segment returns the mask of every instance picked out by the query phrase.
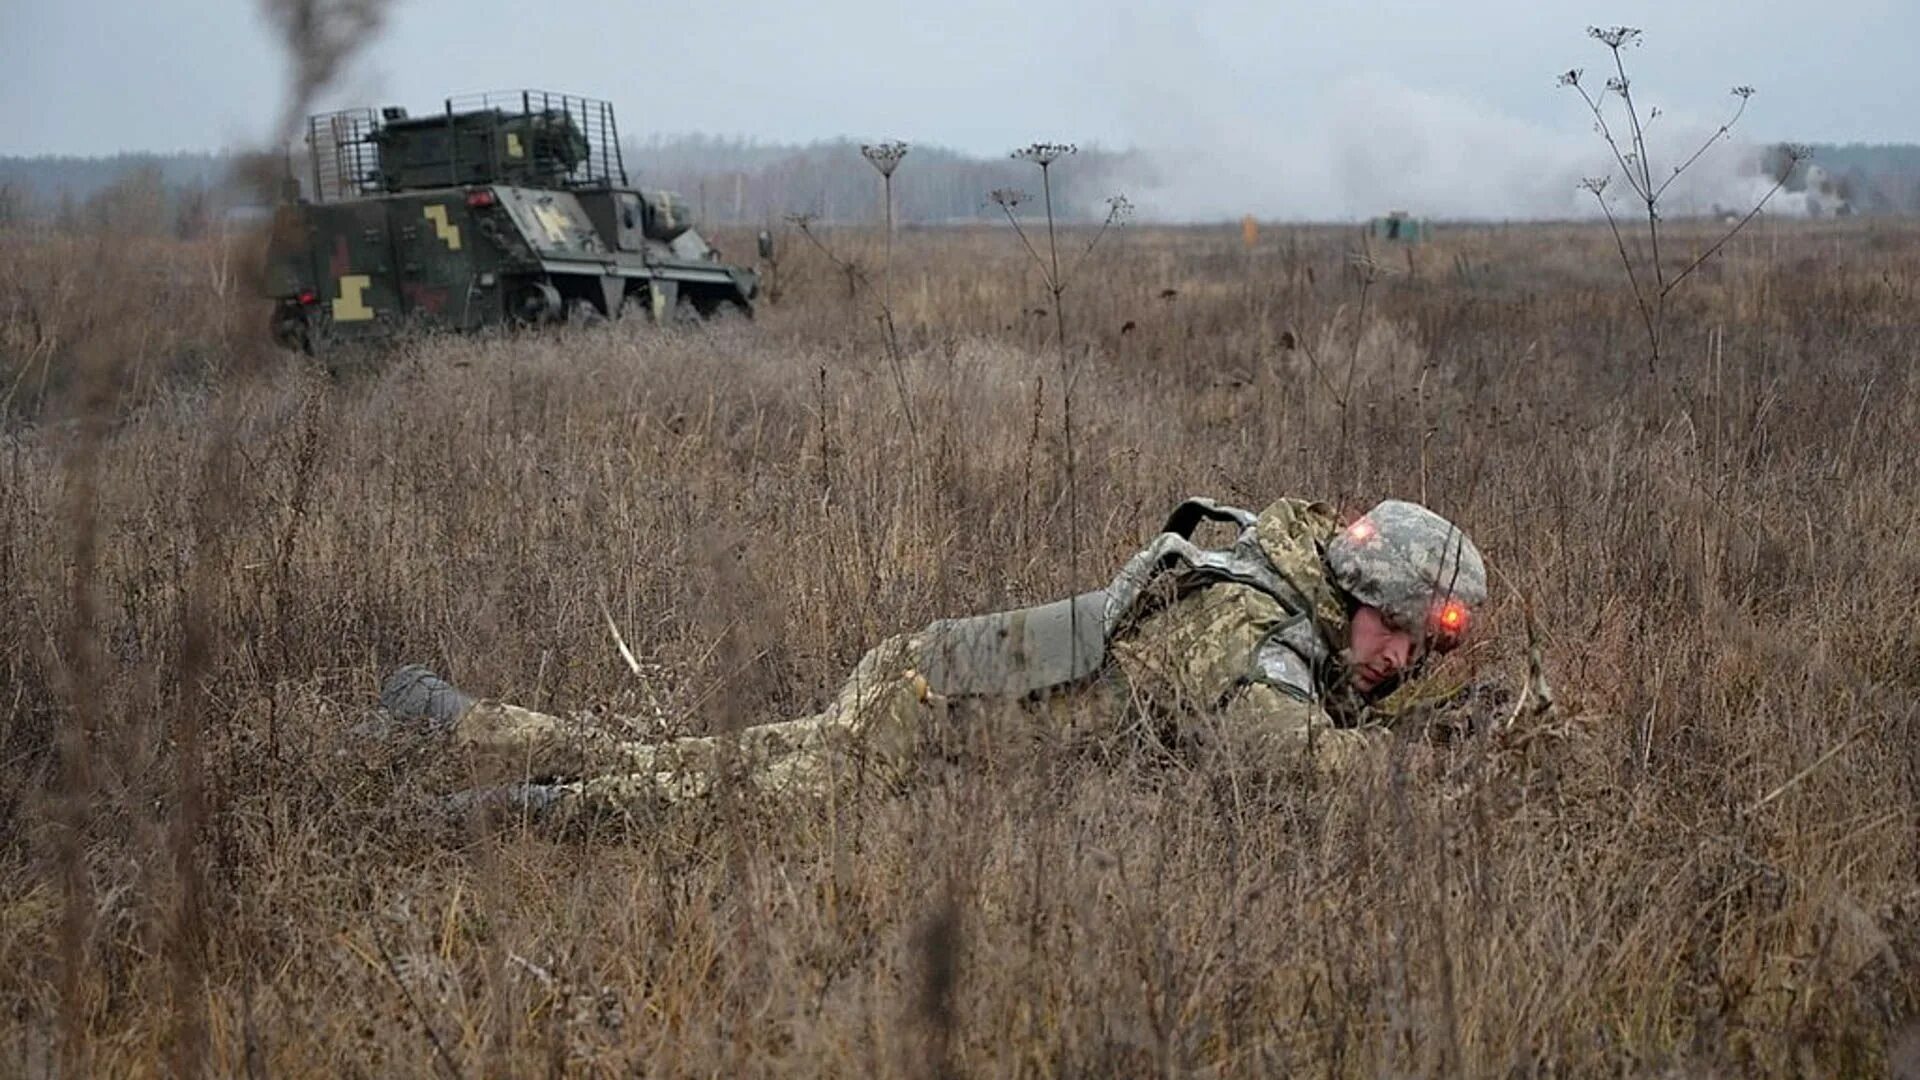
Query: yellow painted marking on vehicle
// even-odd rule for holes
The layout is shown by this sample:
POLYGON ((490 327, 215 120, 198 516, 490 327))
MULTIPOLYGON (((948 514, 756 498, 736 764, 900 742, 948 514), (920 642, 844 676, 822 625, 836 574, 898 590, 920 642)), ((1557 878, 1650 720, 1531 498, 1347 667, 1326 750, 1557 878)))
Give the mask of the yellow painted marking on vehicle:
POLYGON ((436 204, 424 207, 424 215, 434 226, 436 234, 447 246, 449 250, 456 251, 461 250, 461 236, 459 227, 449 222, 447 206, 436 204))
POLYGON ((563 246, 567 244, 570 224, 569 216, 557 206, 549 202, 535 205, 531 210, 551 243, 563 246))
POLYGON ((365 304, 362 293, 372 285, 370 275, 346 275, 339 279, 340 295, 331 305, 333 319, 338 322, 365 321, 375 317, 375 311, 365 304))
POLYGON ((520 158, 525 156, 524 150, 518 134, 513 132, 507 132, 507 151, 509 157, 520 158))

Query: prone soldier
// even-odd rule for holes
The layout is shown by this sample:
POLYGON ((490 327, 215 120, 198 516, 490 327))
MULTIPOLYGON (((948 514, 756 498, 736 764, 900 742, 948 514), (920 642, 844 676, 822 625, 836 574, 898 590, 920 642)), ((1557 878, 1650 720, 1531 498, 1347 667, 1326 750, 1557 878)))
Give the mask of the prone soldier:
POLYGON ((1143 710, 1181 739, 1262 767, 1341 766, 1374 753, 1388 732, 1374 706, 1429 658, 1460 645, 1487 599, 1486 570, 1479 551, 1461 529, 1419 504, 1388 499, 1346 524, 1328 504, 1283 498, 1258 513, 1195 498, 1177 508, 1159 534, 1127 561, 1107 587, 1039 607, 935 623, 888 639, 867 653, 825 710, 805 718, 750 726, 732 734, 645 742, 623 741, 588 723, 488 700, 473 700, 417 664, 397 670, 384 685, 380 704, 393 722, 417 726, 465 753, 493 782, 457 797, 563 822, 610 818, 706 796, 729 774, 772 796, 806 796, 863 783, 899 784, 913 771, 946 710, 974 702, 1108 695, 1096 708, 1143 710), (1224 548, 1200 548, 1192 538, 1206 520, 1229 524, 1236 535, 1224 548))

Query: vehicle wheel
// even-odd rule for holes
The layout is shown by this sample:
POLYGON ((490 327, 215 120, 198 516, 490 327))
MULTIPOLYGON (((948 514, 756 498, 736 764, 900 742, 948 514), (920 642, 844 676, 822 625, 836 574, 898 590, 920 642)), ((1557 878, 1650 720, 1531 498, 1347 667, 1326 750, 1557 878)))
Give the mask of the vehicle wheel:
POLYGON ((608 320, 591 301, 583 298, 571 300, 567 307, 567 322, 573 327, 589 327, 602 325, 608 320))
POLYGON ((281 349, 292 352, 305 352, 304 334, 299 324, 277 314, 270 322, 270 337, 274 344, 281 349))
POLYGON ((690 296, 681 296, 678 300, 670 318, 671 325, 682 327, 698 327, 705 321, 698 307, 690 296))
POLYGON ((270 324, 270 336, 276 345, 289 351, 312 354, 313 346, 310 320, 303 309, 296 305, 283 305, 276 310, 270 324))
POLYGON ((517 286, 509 297, 508 310, 513 321, 522 325, 532 325, 552 321, 558 318, 563 310, 560 294, 551 284, 541 281, 528 281, 517 286))
POLYGON ((710 322, 721 325, 728 325, 747 322, 754 318, 751 307, 737 298, 730 297, 713 304, 708 313, 707 317, 710 322))

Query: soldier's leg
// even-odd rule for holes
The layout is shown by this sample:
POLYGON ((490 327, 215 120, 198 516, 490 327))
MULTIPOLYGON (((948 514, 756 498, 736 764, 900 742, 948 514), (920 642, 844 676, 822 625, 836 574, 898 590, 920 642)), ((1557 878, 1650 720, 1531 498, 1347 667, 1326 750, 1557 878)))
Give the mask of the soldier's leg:
POLYGON ((617 820, 707 795, 728 777, 757 792, 777 797, 818 797, 866 783, 890 788, 906 779, 917 765, 933 721, 943 712, 944 702, 930 691, 916 669, 920 637, 901 634, 868 651, 825 711, 800 719, 751 726, 729 735, 683 738, 655 744, 620 744, 612 750, 613 769, 565 782, 524 788, 519 797, 527 811, 554 821, 617 820))
MULTIPOLYGON (((795 730, 769 732, 788 756, 845 753, 862 776, 897 785, 913 772, 923 755, 932 724, 944 714, 944 700, 932 693, 919 670, 926 640, 924 632, 893 636, 865 653, 826 710, 795 730)), ((797 774, 804 772, 795 761, 786 765, 786 772, 797 774)))
POLYGON ((397 669, 384 683, 380 703, 390 723, 446 739, 452 748, 467 759, 479 783, 548 778, 574 778, 610 769, 619 769, 636 760, 632 745, 577 720, 545 714, 503 702, 473 699, 418 664, 397 669))

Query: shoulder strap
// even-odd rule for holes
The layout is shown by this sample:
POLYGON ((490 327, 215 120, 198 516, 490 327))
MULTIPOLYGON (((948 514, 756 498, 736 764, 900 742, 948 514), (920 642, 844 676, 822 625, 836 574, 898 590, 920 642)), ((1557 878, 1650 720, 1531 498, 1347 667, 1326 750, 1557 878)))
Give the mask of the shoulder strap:
POLYGON ((1194 531, 1204 519, 1237 525, 1242 530, 1253 527, 1258 522, 1258 515, 1248 510, 1223 504, 1204 498, 1191 498, 1180 504, 1170 515, 1162 531, 1190 539, 1194 531))
POLYGON ((1151 585, 1172 574, 1175 595, 1214 582, 1234 582, 1252 587, 1273 598, 1292 619, 1307 619, 1311 608, 1298 589, 1281 576, 1266 557, 1248 526, 1229 549, 1201 549, 1176 531, 1162 532, 1126 562, 1106 590, 1105 629, 1109 636, 1136 614, 1151 585))

